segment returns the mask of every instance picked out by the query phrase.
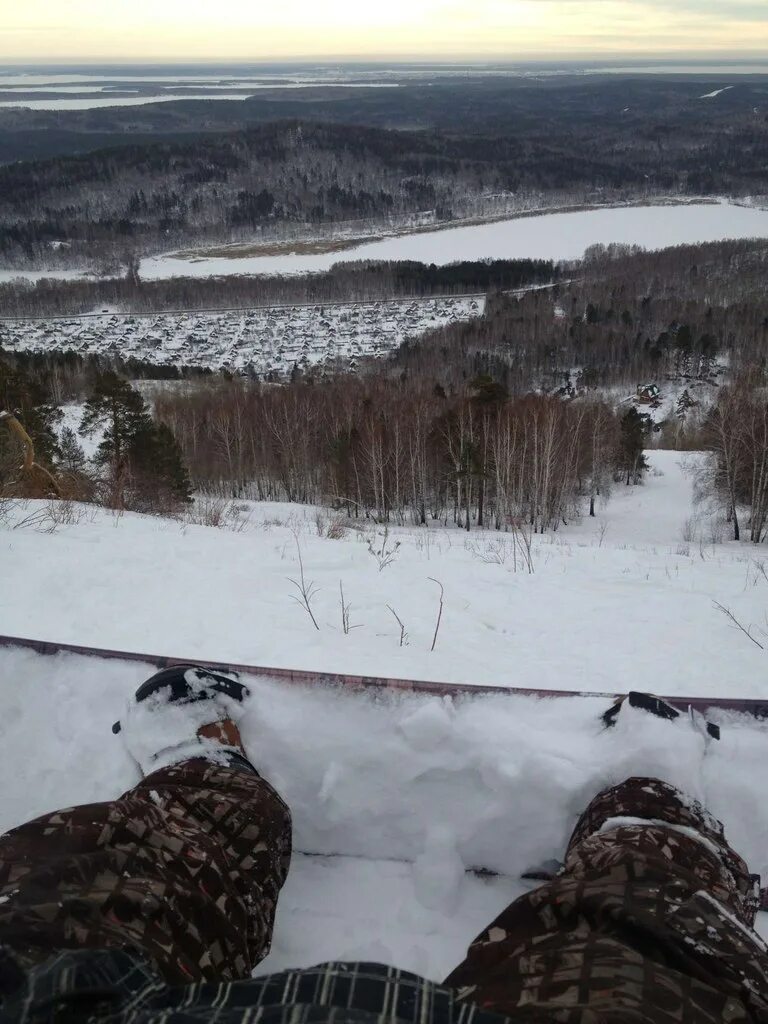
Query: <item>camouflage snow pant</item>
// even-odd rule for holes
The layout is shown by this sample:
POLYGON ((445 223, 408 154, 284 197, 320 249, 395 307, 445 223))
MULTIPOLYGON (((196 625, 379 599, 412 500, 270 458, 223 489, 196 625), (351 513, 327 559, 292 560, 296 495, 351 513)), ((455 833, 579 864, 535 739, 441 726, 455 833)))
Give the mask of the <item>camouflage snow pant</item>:
POLYGON ((609 1024, 768 1021, 768 949, 753 930, 759 897, 759 881, 725 841, 723 826, 695 801, 659 780, 635 778, 600 793, 584 812, 570 840, 563 870, 550 882, 512 903, 471 945, 466 959, 445 982, 459 988, 459 998, 524 1021, 556 1021, 562 1024, 609 1024))
POLYGON ((144 951, 157 965, 164 978, 176 982, 246 978, 269 950, 277 898, 288 871, 291 851, 290 811, 270 785, 253 771, 220 766, 200 758, 154 772, 118 800, 57 811, 23 825, 0 838, 0 943, 11 948, 21 963, 32 964, 48 958, 54 950, 132 945, 144 951))
MULTIPOLYGON (((110 1021, 156 1020, 175 1009, 174 1021, 207 1020, 214 1011, 219 1021, 266 1020, 289 1024, 336 1020, 351 1024, 398 1021, 419 1024, 475 1024, 499 1014, 516 1021, 568 1024, 768 1022, 768 953, 754 932, 754 882, 742 860, 728 848, 721 825, 697 804, 658 780, 632 779, 597 796, 580 819, 568 848, 564 869, 554 880, 515 901, 482 933, 442 989, 416 976, 374 965, 333 964, 221 986, 206 982, 245 978, 268 950, 276 900, 287 870, 290 848, 290 820, 287 808, 265 781, 245 770, 195 761, 154 773, 117 802, 59 811, 22 826, 0 839, 0 983, 4 948, 26 971, 27 992, 18 1006, 32 1007, 39 995, 42 1019, 52 999, 84 997, 89 972, 101 998, 112 972, 114 1001, 123 998, 123 1016, 112 1006, 110 1021), (122 960, 121 946, 153 962, 165 980, 185 988, 162 988, 144 959, 122 960), (66 953, 43 965, 60 950, 94 951, 66 953)), ((14 1019, 39 1020, 27 1009, 14 1019)))

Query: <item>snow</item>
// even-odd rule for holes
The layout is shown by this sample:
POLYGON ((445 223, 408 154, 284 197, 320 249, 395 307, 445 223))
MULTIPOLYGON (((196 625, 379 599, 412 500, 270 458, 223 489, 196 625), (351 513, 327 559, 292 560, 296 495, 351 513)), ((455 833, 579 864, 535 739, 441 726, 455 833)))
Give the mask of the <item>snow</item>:
MULTIPOLYGON (((150 280, 177 277, 209 277, 252 274, 270 276, 326 272, 336 263, 363 260, 412 260, 441 266, 462 260, 537 259, 560 261, 581 259, 586 249, 594 245, 627 244, 655 250, 673 246, 753 237, 768 238, 768 211, 722 201, 634 207, 601 208, 569 213, 543 214, 468 226, 395 235, 339 251, 312 254, 296 253, 268 256, 207 257, 195 252, 166 254, 142 259, 140 266, 141 277, 150 280)), ((32 270, 0 269, 0 282, 21 279, 35 281, 47 278, 67 280, 91 276, 84 270, 32 270)))
POLYGON ((71 281, 85 279, 94 276, 86 272, 74 269, 24 270, 12 268, 0 268, 0 283, 23 282, 35 283, 44 280, 52 280, 71 281))
POLYGON ((239 274, 281 275, 327 271, 335 263, 362 260, 409 260, 444 265, 461 260, 520 259, 571 260, 581 258, 587 248, 595 244, 631 244, 654 250, 671 246, 752 237, 768 237, 768 211, 761 211, 724 203, 594 209, 580 212, 538 215, 478 225, 396 236, 337 252, 237 258, 208 258, 191 254, 189 259, 168 255, 147 258, 141 261, 140 274, 145 279, 159 279, 177 276, 215 276, 239 274))
MULTIPOLYGON (((682 719, 667 724, 630 709, 613 730, 604 731, 598 717, 605 703, 593 698, 553 701, 491 696, 449 706, 435 697, 401 697, 377 701, 310 688, 295 688, 244 677, 253 694, 240 724, 249 756, 287 800, 293 812, 296 855, 279 907, 273 949, 261 972, 344 958, 383 960, 440 980, 461 958, 467 943, 524 887, 519 873, 542 860, 560 856, 581 809, 597 790, 637 771, 651 771, 687 787, 726 820, 732 840, 756 870, 766 870, 768 830, 760 792, 767 727, 724 715, 725 739, 703 751, 704 739, 682 719), (481 866, 504 873, 489 880, 465 874, 465 868, 481 866), (437 744, 429 722, 432 713, 448 716, 437 744)), ((114 797, 136 781, 139 773, 109 727, 126 699, 152 667, 64 655, 48 657, 10 649, 1 655, 7 688, 0 728, 4 793, 0 811, 0 828, 59 806, 114 797), (28 756, 30 736, 35 735, 35 757, 28 756)))
POLYGON ((80 427, 85 409, 85 403, 69 403, 61 407, 62 417, 56 424, 56 431, 60 439, 63 431, 67 427, 73 431, 87 459, 93 458, 103 437, 104 427, 96 427, 92 433, 87 435, 80 433, 80 427))
MULTIPOLYGON (((318 536, 313 508, 239 502, 243 530, 217 530, 153 517, 88 510, 81 520, 52 529, 23 522, 45 502, 17 506, 0 532, 0 574, 14 584, 0 590, 0 630, 6 634, 215 660, 386 676, 610 692, 649 689, 668 694, 768 697, 764 654, 712 607, 717 599, 747 624, 763 624, 768 592, 755 564, 764 552, 747 544, 708 543, 706 525, 685 527, 702 540, 682 541, 683 524, 691 517, 691 466, 702 456, 650 451, 653 470, 642 488, 620 487, 596 520, 582 520, 534 542, 535 574, 514 573, 496 534, 393 528, 387 542, 400 541, 397 557, 381 573, 366 547, 373 525, 337 540, 318 536), (316 604, 319 632, 290 598, 296 563, 295 534, 301 546, 306 576, 321 587, 316 604), (445 584, 445 612, 435 651, 430 653, 437 591, 429 576, 445 584), (338 605, 339 578, 359 629, 342 633, 338 605), (392 604, 407 626, 410 644, 403 648, 387 604, 392 604)), ((369 698, 245 677, 252 694, 240 723, 248 754, 293 808, 297 854, 280 904, 274 948, 262 971, 344 958, 380 959, 440 979, 460 960, 467 942, 523 888, 522 870, 560 856, 577 816, 598 788, 636 772, 661 775, 706 803, 754 870, 768 874, 768 824, 762 783, 768 724, 720 712, 724 740, 708 742, 682 718, 668 724, 628 708, 614 730, 603 731, 599 718, 606 701, 597 697, 549 700, 493 695, 460 701, 409 695, 369 698), (491 879, 464 873, 475 866, 503 873, 491 879)), ((0 830, 61 805, 112 798, 135 782, 138 770, 110 727, 153 666, 3 648, 0 652, 0 830)))
MULTIPOLYGON (((718 525, 703 516, 692 522, 692 478, 683 470, 698 458, 654 450, 646 485, 634 488, 617 485, 613 499, 597 515, 534 541, 534 575, 514 570, 511 538, 491 531, 391 529, 387 545, 401 544, 391 564, 381 571, 368 549, 369 537, 380 547, 384 529, 362 521, 339 541, 317 536, 316 509, 293 505, 238 502, 243 529, 220 530, 136 514, 117 515, 84 506, 83 521, 42 534, 28 527, 1 531, 0 573, 15 584, 0 591, 0 632, 65 642, 242 663, 480 684, 616 691, 621 666, 621 689, 647 689, 649 680, 669 694, 720 695, 726 678, 730 696, 768 697, 763 655, 714 608, 715 601, 731 609, 741 622, 761 627, 768 598, 753 564, 765 557, 759 547, 709 543, 718 525), (319 632, 292 599, 297 556, 296 532, 308 578, 320 588, 315 603, 319 632), (430 651, 439 593, 430 576, 445 586, 445 610, 435 651, 430 651), (339 609, 340 579, 357 628, 343 635, 339 609), (409 633, 409 646, 399 647, 399 629, 386 605, 394 607, 409 633)), ((33 506, 14 510, 15 521, 23 520, 33 506)))
POLYGON ((701 96, 700 99, 706 99, 715 98, 720 95, 732 89, 734 86, 726 86, 701 96))
POLYGON ((485 307, 485 295, 472 296, 266 307, 194 312, 174 312, 144 315, 114 313, 63 318, 0 320, 0 346, 9 351, 23 350, 42 351, 69 349, 82 353, 119 352, 123 358, 134 357, 165 365, 189 365, 236 370, 247 368, 263 375, 273 373, 285 377, 296 363, 311 365, 388 353, 409 337, 417 337, 429 330, 482 315, 485 307))
POLYGON ((145 105, 151 103, 185 100, 244 100, 248 98, 248 94, 224 94, 220 95, 202 94, 189 94, 177 95, 165 94, 136 97, 109 97, 42 99, 10 99, 0 98, 0 108, 20 108, 34 110, 77 110, 145 105))

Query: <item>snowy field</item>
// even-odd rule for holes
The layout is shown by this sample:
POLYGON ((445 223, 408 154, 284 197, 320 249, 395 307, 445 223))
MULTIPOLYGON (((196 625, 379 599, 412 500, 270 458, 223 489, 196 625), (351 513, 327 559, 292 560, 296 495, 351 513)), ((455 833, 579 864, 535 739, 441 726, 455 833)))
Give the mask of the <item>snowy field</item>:
POLYGON ((155 279, 179 276, 215 276, 249 273, 267 275, 296 274, 327 271, 335 263, 362 260, 409 260, 444 265, 461 260, 519 259, 572 260, 581 258, 587 248, 595 244, 630 244, 653 250, 679 245, 753 237, 768 237, 768 212, 725 203, 615 208, 525 217, 492 223, 391 237, 338 252, 255 257, 209 258, 190 255, 189 259, 168 255, 143 259, 139 270, 143 279, 155 279))
MULTIPOLYGON (((85 509, 81 519, 52 528, 41 502, 16 507, 0 533, 0 633, 66 642, 265 665, 461 682, 614 692, 637 688, 674 694, 768 697, 766 655, 713 607, 723 603, 762 640, 768 598, 763 549, 720 540, 717 523, 691 508, 691 468, 701 457, 657 450, 646 485, 620 489, 595 520, 584 520, 534 544, 534 574, 515 570, 507 537, 490 533, 394 528, 386 543, 401 542, 392 562, 381 571, 366 542, 382 528, 351 529, 340 540, 318 535, 315 510, 290 505, 241 505, 235 529, 215 529, 155 518, 85 509), (292 599, 299 540, 307 579, 321 587, 314 605, 319 631, 292 599), (438 589, 429 576, 445 585, 445 610, 433 652, 438 589), (339 580, 352 607, 350 634, 341 630, 339 580), (387 604, 394 607, 408 630, 405 647, 387 604)), ((683 722, 664 723, 633 713, 612 732, 603 732, 598 717, 606 702, 594 697, 549 701, 493 696, 455 703, 428 697, 369 699, 250 680, 253 695, 242 727, 249 755, 286 796, 293 810, 298 851, 278 913, 274 949, 264 970, 337 958, 379 959, 440 978, 459 960, 466 944, 521 888, 520 871, 560 854, 580 810, 597 788, 634 772, 661 774, 707 801, 753 869, 768 875, 768 821, 762 784, 768 726, 722 714, 723 741, 709 745, 683 722), (494 879, 464 873, 481 866, 502 873, 494 879)), ((141 665, 4 649, 0 653, 0 829, 59 805, 117 796, 136 779, 136 768, 109 729, 131 691, 153 669, 141 665)))
POLYGON ((480 296, 318 305, 281 306, 255 309, 142 315, 117 314, 36 320, 0 320, 0 346, 8 351, 29 350, 33 351, 70 350, 85 354, 117 353, 123 358, 133 357, 161 365, 194 366, 234 370, 250 369, 262 376, 271 373, 283 378, 295 364, 310 366, 339 360, 348 365, 358 357, 386 354, 406 340, 447 324, 482 316, 486 297, 480 296))

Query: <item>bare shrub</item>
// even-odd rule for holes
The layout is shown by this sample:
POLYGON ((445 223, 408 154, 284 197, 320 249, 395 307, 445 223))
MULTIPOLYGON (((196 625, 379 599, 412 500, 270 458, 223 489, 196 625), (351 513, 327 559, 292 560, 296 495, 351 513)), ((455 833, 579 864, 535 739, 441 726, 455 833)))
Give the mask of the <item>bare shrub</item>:
POLYGON ((46 505, 45 514, 53 531, 59 526, 77 525, 85 518, 86 512, 82 505, 69 499, 52 499, 46 505))
POLYGON ((351 605, 345 600, 342 581, 340 580, 339 585, 342 626, 344 634, 348 635, 352 629, 360 628, 360 624, 350 624, 351 605))
POLYGON ((377 535, 375 545, 373 539, 369 538, 368 543, 368 550, 377 563, 380 572, 394 561, 401 544, 399 540, 391 544, 388 527, 385 527, 382 533, 377 535))
POLYGON ((14 505, 14 500, 10 498, 0 496, 0 525, 8 525, 14 505))
POLYGON ((399 645, 401 648, 408 645, 408 633, 402 621, 393 607, 389 605, 386 605, 396 620, 400 629, 399 638, 399 645))
POLYGON ((216 528, 220 528, 223 524, 229 503, 226 499, 215 497, 204 497, 197 500, 194 506, 187 514, 186 519, 190 524, 216 528))
MULTIPOLYGON (((25 514, 15 520, 12 524, 12 529, 30 529, 43 533, 54 533, 59 527, 76 525, 82 521, 87 514, 86 508, 80 504, 67 499, 50 499, 44 504, 37 503, 27 511, 28 506, 16 502, 12 503, 24 509, 25 514)), ((8 518, 6 521, 10 522, 11 507, 7 509, 8 518)))
POLYGON ((752 634, 751 629, 744 626, 735 616, 732 611, 718 602, 714 602, 714 607, 719 611, 724 614, 735 627, 745 635, 748 639, 762 650, 765 650, 764 645, 759 642, 752 634))
POLYGON ((465 548, 476 558, 486 564, 492 564, 505 565, 511 554, 511 550, 514 545, 514 538, 509 539, 503 535, 492 540, 478 541, 466 541, 465 548))
POLYGON ((315 524, 318 537, 338 540, 346 536, 347 530, 347 526, 342 516, 325 516, 322 512, 318 511, 315 517, 315 524))
POLYGON ((299 596, 293 595, 293 600, 307 612, 316 630, 320 629, 312 609, 312 601, 319 590, 312 581, 307 581, 305 577, 302 555, 297 533, 295 531, 294 538, 296 544, 298 560, 300 571, 300 576, 298 581, 289 577, 289 580, 296 588, 299 596))
POLYGON ((261 528, 267 531, 274 527, 281 527, 286 525, 284 521, 278 517, 270 517, 264 519, 261 523, 261 528))
POLYGON ((344 538, 347 532, 347 527, 342 517, 334 517, 328 524, 326 530, 326 538, 337 540, 344 538))
POLYGON ((230 530, 234 532, 243 532, 249 520, 248 516, 243 518, 241 513, 247 510, 248 506, 240 505, 223 498, 207 496, 198 500, 193 507, 185 514, 184 521, 188 524, 230 530))
POLYGON ((699 515, 693 514, 684 521, 681 531, 681 537, 683 541, 688 543, 695 542, 699 534, 699 515))

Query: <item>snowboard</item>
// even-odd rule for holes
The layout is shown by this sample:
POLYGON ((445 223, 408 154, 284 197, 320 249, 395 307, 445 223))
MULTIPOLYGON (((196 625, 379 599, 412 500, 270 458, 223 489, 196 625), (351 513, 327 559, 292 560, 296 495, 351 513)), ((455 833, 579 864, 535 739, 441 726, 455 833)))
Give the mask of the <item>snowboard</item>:
MULTIPOLYGON (((428 695, 461 699, 487 696, 511 695, 547 699, 599 698, 613 704, 626 697, 627 693, 584 690, 558 690, 506 685, 477 685, 413 680, 400 678, 376 677, 290 669, 244 664, 207 661, 198 657, 175 657, 54 642, 0 635, 0 647, 14 647, 31 650, 43 655, 68 653, 108 660, 114 660, 150 664, 160 669, 178 665, 194 665, 209 669, 277 680, 287 685, 322 687, 353 692, 381 692, 428 695)), ((708 712, 719 710, 749 715, 758 720, 768 720, 768 699, 673 696, 658 695, 658 699, 681 713, 695 712, 706 716, 708 712)))
MULTIPOLYGON (((458 848, 463 872, 479 880, 524 879, 531 884, 553 877, 574 819, 591 795, 587 790, 569 792, 568 763, 555 781, 547 776, 561 758, 556 743, 558 734, 579 733, 580 754, 611 732, 625 706, 647 710, 663 718, 690 716, 712 750, 729 749, 728 734, 732 720, 752 734, 754 763, 739 766, 756 791, 763 735, 768 735, 768 701, 703 697, 650 697, 640 694, 560 691, 510 686, 496 687, 348 675, 206 661, 2 636, 0 648, 27 650, 42 656, 38 679, 44 685, 56 675, 41 665, 50 656, 67 655, 61 666, 83 659, 104 664, 94 673, 101 678, 109 675, 109 661, 136 664, 136 685, 155 669, 190 664, 242 675, 259 702, 254 716, 266 724, 253 743, 292 806, 300 807, 309 824, 300 828, 297 849, 320 865, 338 857, 413 865, 424 851, 456 867, 458 848), (524 721, 509 743, 518 745, 540 718, 544 723, 541 734, 531 739, 530 768, 524 763, 518 780, 489 765, 505 742, 505 731, 519 717, 524 721), (431 821, 448 822, 456 834, 446 839, 431 827, 431 821), (304 729, 299 745, 285 734, 298 720, 304 729), (393 737, 391 753, 378 751, 389 735, 393 737), (467 735, 467 764, 462 764, 464 731, 467 735), (401 765, 403 749, 414 764, 401 765), (441 756, 441 744, 450 748, 450 756, 441 756), (550 743, 553 749, 539 750, 541 742, 550 743), (497 730, 486 742, 485 729, 497 730)), ((768 893, 763 892, 762 909, 768 909, 768 893)), ((749 861, 761 853, 746 849, 749 861)), ((742 817, 749 823, 748 807, 742 817)))

